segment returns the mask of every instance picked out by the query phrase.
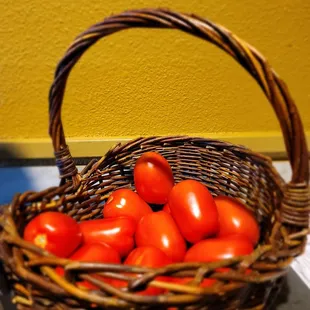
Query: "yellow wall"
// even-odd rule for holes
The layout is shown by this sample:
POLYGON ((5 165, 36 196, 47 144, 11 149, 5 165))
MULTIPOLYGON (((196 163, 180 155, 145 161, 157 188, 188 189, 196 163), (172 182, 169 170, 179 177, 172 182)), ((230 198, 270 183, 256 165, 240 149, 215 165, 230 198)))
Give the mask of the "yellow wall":
MULTIPOLYGON (((73 71, 70 77, 65 98, 63 113, 64 124, 67 137, 81 140, 161 134, 196 134, 207 137, 209 133, 222 135, 279 135, 279 126, 267 101, 259 88, 247 73, 229 57, 214 46, 180 32, 169 30, 141 30, 135 29, 115 34, 101 41, 88 51, 73 71)), ((56 64, 75 36, 92 24, 107 16, 130 8, 153 7, 166 7, 185 12, 193 12, 222 24, 253 45, 265 55, 289 87, 301 113, 306 130, 310 132, 310 32, 310 2, 303 0, 240 0, 236 1, 188 0, 116 0, 112 1, 84 0, 9 0, 0 2, 1 29, 0 38, 0 141, 5 142, 48 138, 47 96, 56 64)))

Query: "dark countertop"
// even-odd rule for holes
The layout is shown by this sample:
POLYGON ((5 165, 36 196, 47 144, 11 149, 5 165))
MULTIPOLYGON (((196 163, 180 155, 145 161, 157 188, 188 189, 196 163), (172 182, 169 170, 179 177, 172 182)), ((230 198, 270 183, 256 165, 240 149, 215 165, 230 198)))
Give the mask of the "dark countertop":
POLYGON ((287 277, 287 281, 279 295, 274 309, 279 310, 305 310, 310 309, 310 290, 306 285, 294 271, 295 270, 291 269, 290 270, 287 277))
MULTIPOLYGON (((273 309, 276 310, 306 310, 310 308, 310 291, 308 288, 292 269, 288 272, 287 281, 278 297, 277 301, 273 309)), ((5 288, 5 280, 2 273, 0 275, 0 310, 15 310, 16 308, 11 304, 10 299, 9 292, 5 288)))

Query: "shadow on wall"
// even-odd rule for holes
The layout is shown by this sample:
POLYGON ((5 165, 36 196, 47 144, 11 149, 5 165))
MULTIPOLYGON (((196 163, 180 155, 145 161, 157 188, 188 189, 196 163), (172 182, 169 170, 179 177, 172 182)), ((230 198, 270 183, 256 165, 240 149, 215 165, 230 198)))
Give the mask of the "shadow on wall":
MULTIPOLYGON (((19 192, 23 192, 32 188, 31 180, 27 176, 25 172, 22 167, 4 167, 5 162, 0 160, 1 165, 0 166, 0 213, 1 211, 1 205, 7 204, 11 202, 15 193, 19 192)), ((7 282, 5 278, 2 264, 0 262, 0 310, 12 310, 17 308, 11 303, 11 299, 10 290, 7 282)), ((11 151, 0 146, 0 158, 5 158, 10 160, 14 160, 15 156, 11 151)))
POLYGON ((5 162, 13 161, 16 157, 11 151, 0 146, 0 158, 8 158, 2 162, 0 161, 1 165, 0 166, 0 205, 7 204, 12 201, 13 197, 16 193, 21 193, 33 189, 33 186, 30 179, 27 175, 23 168, 24 167, 6 167, 5 162))

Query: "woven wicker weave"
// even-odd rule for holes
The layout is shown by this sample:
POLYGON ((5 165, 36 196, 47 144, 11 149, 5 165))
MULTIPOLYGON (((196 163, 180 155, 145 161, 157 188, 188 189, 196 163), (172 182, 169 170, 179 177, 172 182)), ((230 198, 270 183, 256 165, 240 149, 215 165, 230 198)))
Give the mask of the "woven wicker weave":
POLYGON ((15 291, 14 302, 18 304, 18 309, 84 309, 105 307, 154 309, 174 307, 186 309, 262 309, 270 306, 293 259, 303 252, 308 231, 310 204, 308 183, 309 179, 308 153, 302 124, 296 107, 285 85, 261 54, 245 42, 224 28, 197 16, 177 13, 161 9, 142 9, 110 17, 88 29, 76 38, 57 67, 49 98, 50 126, 49 130, 53 143, 57 165, 62 179, 60 186, 47 189, 41 192, 30 192, 16 194, 11 204, 6 207, 0 219, 0 257, 4 264, 9 282, 15 291), (184 136, 139 138, 123 145, 117 145, 98 161, 92 160, 79 174, 66 143, 61 118, 61 106, 68 76, 72 68, 86 50, 101 38, 118 31, 134 27, 170 28, 178 29, 210 42, 225 51, 243 66, 259 84, 274 109, 281 126, 290 163, 292 167, 292 180, 287 185, 273 168, 271 159, 242 147, 219 141, 184 136), (122 187, 134 188, 132 172, 135 161, 143 153, 150 150, 159 152, 169 161, 177 182, 183 179, 196 179, 205 184, 214 195, 223 194, 241 199, 255 213, 262 230, 260 244, 253 254, 214 263, 180 263, 157 269, 119 265, 73 262, 69 260, 57 258, 24 241, 21 237, 24 226, 33 217, 44 210, 58 210, 82 221, 101 217, 104 204, 112 191, 122 187), (156 276, 166 274, 177 276, 193 276, 195 280, 189 285, 180 285, 154 280, 156 276), (128 287, 121 291, 89 274, 99 273, 128 281, 128 287), (163 288, 168 292, 159 296, 143 296, 135 293, 147 285, 163 288), (97 291, 82 290, 74 284, 80 279, 84 279, 100 287, 97 291), (198 287, 203 278, 211 276, 218 279, 218 284, 207 288, 198 287), (54 272, 54 266, 65 266, 65 279, 54 272), (216 273, 215 269, 220 266, 230 266, 231 271, 227 273, 216 273), (129 271, 134 274, 143 274, 139 279, 123 275, 129 271), (249 266, 253 272, 246 275, 244 271, 249 266))

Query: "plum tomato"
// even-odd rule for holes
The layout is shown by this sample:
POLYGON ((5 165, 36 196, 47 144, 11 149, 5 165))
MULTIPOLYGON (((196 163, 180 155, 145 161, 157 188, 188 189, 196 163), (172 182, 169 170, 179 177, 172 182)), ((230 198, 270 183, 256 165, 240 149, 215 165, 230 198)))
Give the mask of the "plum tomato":
POLYGON ((74 219, 67 215, 59 212, 54 212, 48 211, 38 215, 34 218, 26 225, 23 236, 25 240, 35 244, 40 247, 57 256, 65 258, 72 254, 72 252, 82 243, 82 234, 79 225, 74 219))
POLYGON ((128 216, 132 217, 136 220, 137 224, 141 218, 145 215, 152 212, 151 208, 138 194, 128 189, 120 189, 113 192, 109 197, 103 209, 103 214, 104 218, 108 218, 124 216, 128 216))
POLYGON ((235 234, 242 234, 248 237, 252 242, 255 246, 259 240, 260 232, 259 226, 253 214, 240 202, 233 198, 224 196, 219 196, 214 199, 218 210, 220 227, 218 235, 219 237, 235 234))
POLYGON ((205 186, 199 182, 194 180, 184 180, 173 187, 169 197, 169 205, 171 212, 171 214, 184 238, 191 243, 195 243, 204 239, 217 234, 219 229, 219 225, 218 214, 214 200, 211 194, 205 186))
POLYGON ((250 240, 246 237, 242 235, 232 235, 225 237, 213 238, 204 240, 197 243, 190 248, 187 252, 184 259, 185 262, 213 262, 217 261, 250 254, 253 252, 253 245, 250 240))
POLYGON ((136 228, 136 222, 133 218, 129 217, 120 217, 116 218, 98 219, 86 221, 80 223, 80 229, 83 235, 84 243, 86 244, 102 242, 108 244, 113 248, 118 251, 121 257, 125 257, 134 247, 134 236, 136 228))
POLYGON ((146 152, 137 160, 134 169, 134 181, 136 189, 138 193, 146 202, 154 204, 165 204, 168 200, 170 192, 174 185, 174 179, 172 170, 168 162, 164 157, 159 154, 155 152, 146 152))
POLYGON ((160 211, 145 215, 140 221, 137 227, 135 238, 137 246, 152 246, 156 247, 161 250, 174 262, 178 262, 182 261, 186 252, 186 243, 179 230, 171 215, 164 211, 160 211))

